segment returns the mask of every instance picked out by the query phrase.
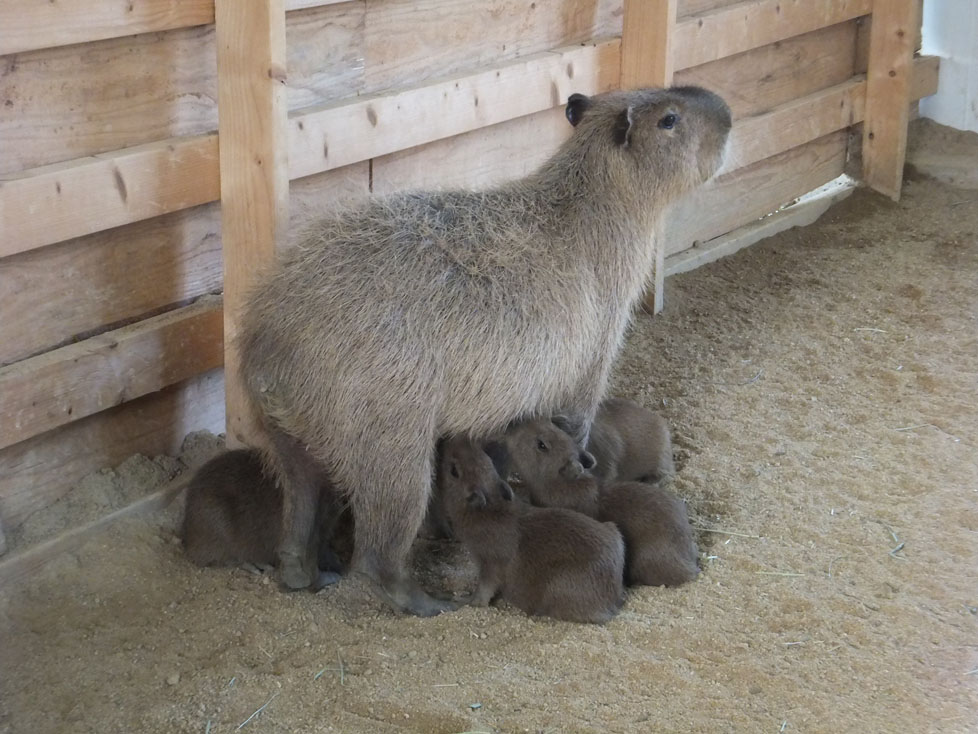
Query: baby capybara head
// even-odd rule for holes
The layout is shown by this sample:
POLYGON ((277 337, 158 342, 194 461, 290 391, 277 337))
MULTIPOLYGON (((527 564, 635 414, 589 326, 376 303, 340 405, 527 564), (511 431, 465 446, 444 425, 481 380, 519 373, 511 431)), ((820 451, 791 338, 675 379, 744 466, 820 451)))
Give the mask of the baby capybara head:
POLYGON ((579 94, 570 95, 565 111, 567 118, 576 129, 575 136, 587 137, 604 136, 607 141, 601 147, 612 146, 623 165, 621 173, 636 177, 634 183, 641 190, 671 199, 701 184, 714 175, 721 165, 731 125, 730 109, 721 97, 698 86, 680 86, 664 89, 646 89, 611 92, 591 97, 579 94))
POLYGON ((501 475, 506 471, 505 465, 508 459, 505 448, 499 444, 488 444, 485 448, 465 436, 456 436, 442 442, 439 448, 439 463, 437 476, 438 488, 450 518, 456 519, 466 512, 493 509, 505 510, 514 499, 513 491, 501 475))
POLYGON ((579 447, 569 433, 570 427, 564 418, 558 416, 552 419, 538 419, 517 424, 507 430, 505 440, 510 466, 519 476, 521 480, 531 486, 542 485, 557 479, 574 480, 582 477, 596 464, 593 455, 579 447))

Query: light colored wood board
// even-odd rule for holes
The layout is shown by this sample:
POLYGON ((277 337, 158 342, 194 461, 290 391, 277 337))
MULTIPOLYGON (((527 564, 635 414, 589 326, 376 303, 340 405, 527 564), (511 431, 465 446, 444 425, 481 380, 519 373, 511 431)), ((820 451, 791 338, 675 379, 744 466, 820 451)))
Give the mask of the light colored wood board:
POLYGON ((480 0, 366 0, 365 41, 366 91, 371 92, 413 85, 430 78, 439 78, 482 69, 524 56, 601 37, 621 35, 621 0, 480 0))
POLYGON ((8 529, 16 527, 29 515, 59 499, 84 477, 96 470, 117 464, 133 454, 177 454, 187 433, 199 430, 222 431, 224 424, 224 402, 223 371, 218 368, 161 391, 94 415, 0 451, 0 519, 8 529))
POLYGON ((847 176, 840 177, 804 196, 795 203, 716 238, 674 254, 666 259, 666 277, 689 271, 730 255, 762 240, 792 228, 807 226, 813 223, 832 206, 851 195, 857 186, 855 180, 847 176))
POLYGON ((672 43, 677 17, 677 0, 624 0, 624 11, 622 35, 620 85, 625 89, 653 86, 663 87, 671 85, 674 73, 672 43))
POLYGON ((5 416, 0 426, 0 449, 30 438, 63 425, 177 383, 223 364, 223 311, 219 297, 206 297, 194 304, 0 368, 0 415, 5 416))
POLYGON ((295 178, 387 154, 562 105, 571 92, 594 93, 614 88, 618 81, 620 42, 616 39, 537 54, 477 73, 453 77, 386 95, 367 96, 294 114, 291 121, 290 162, 291 177, 295 178))
MULTIPOLYGON (((674 72, 674 56, 672 46, 675 34, 677 14, 677 0, 625 0, 621 52, 620 86, 625 89, 648 87, 666 87, 672 85, 674 72)), ((664 304, 664 249, 659 242, 654 241, 653 269, 650 288, 646 296, 645 308, 653 314, 661 312, 664 304)))
POLYGON ((338 4, 348 4, 357 0, 285 0, 285 9, 287 13, 308 9, 317 8, 338 4))
POLYGON ((675 70, 681 70, 726 57, 849 20, 870 13, 873 4, 870 0, 747 0, 746 1, 688 17, 677 23, 673 44, 675 70))
POLYGON ((866 101, 862 155, 864 181, 872 188, 897 201, 900 197, 907 136, 908 115, 913 75, 913 56, 919 19, 918 0, 891 0, 885 3, 876 3, 872 23, 867 78, 866 101))
POLYGON ((257 433, 244 396, 235 348, 240 312, 257 273, 274 258, 275 249, 287 230, 289 182, 287 137, 286 58, 286 32, 283 0, 243 6, 233 0, 216 0, 216 26, 217 30, 222 236, 224 263, 224 307, 227 410, 229 443, 245 443, 257 433))
POLYGON ((291 242, 310 218, 321 216, 325 212, 343 209, 360 203, 370 196, 370 178, 371 162, 365 161, 352 165, 295 180, 290 183, 289 204, 290 216, 288 236, 285 242, 291 242))
MULTIPOLYGON (((292 109, 322 104, 356 94, 364 89, 364 57, 365 5, 363 0, 352 0, 339 4, 328 4, 289 14, 287 18, 286 43, 288 82, 288 107, 292 109)), ((295 3, 287 2, 287 7, 295 3)))
POLYGON ((220 290, 222 282, 219 205, 210 204, 76 239, 0 260, 0 313, 16 315, 10 318, 0 318, 0 366, 64 345, 70 341, 220 290))
POLYGON ((704 242, 731 231, 773 211, 790 201, 824 184, 842 174, 846 155, 846 132, 841 130, 717 179, 676 204, 668 215, 663 233, 666 257, 688 248, 696 241, 704 242))
POLYGON ((86 43, 108 38, 149 33, 212 23, 214 18, 213 0, 140 0, 136 1, 102 0, 98 2, 75 0, 57 2, 34 0, 5 0, 0 6, 0 55, 12 54, 37 49, 86 43))
POLYGON ((216 127, 216 103, 214 35, 212 25, 155 34, 147 34, 24 53, 0 59, 0 172, 17 172, 55 162, 131 147, 174 137, 204 133, 216 127))
POLYGON ((124 507, 87 524, 72 528, 59 535, 0 561, 0 589, 9 589, 21 581, 27 579, 60 555, 79 549, 86 542, 100 533, 104 532, 114 523, 122 519, 151 513, 165 508, 183 492, 193 476, 193 469, 188 469, 162 488, 124 507))
POLYGON ((730 106, 735 119, 767 111, 778 105, 848 80, 854 73, 854 47, 857 30, 857 21, 849 21, 805 34, 730 57, 681 71, 676 74, 674 83, 703 86, 720 94, 730 106))
MULTIPOLYGON (((22 171, 43 165, 131 147, 175 137, 206 133, 217 129, 217 81, 214 25, 126 37, 30 52, 0 58, 0 173, 22 171)), ((319 103, 354 95, 362 90, 362 42, 364 7, 362 2, 347 2, 287 15, 289 99, 296 106, 319 103)))
POLYGON ((742 0, 679 0, 678 7, 678 18, 684 18, 693 15, 697 15, 708 11, 742 2, 742 0))
POLYGON ((57 242, 216 200, 220 194, 217 161, 218 155, 217 136, 212 134, 173 139, 129 149, 32 169, 22 174, 0 174, 0 229, 5 233, 0 243, 0 258, 57 242))
POLYGON ((561 108, 554 108, 428 144, 374 159, 373 164, 373 192, 382 195, 406 189, 482 188, 527 175, 550 157, 572 131, 561 108))

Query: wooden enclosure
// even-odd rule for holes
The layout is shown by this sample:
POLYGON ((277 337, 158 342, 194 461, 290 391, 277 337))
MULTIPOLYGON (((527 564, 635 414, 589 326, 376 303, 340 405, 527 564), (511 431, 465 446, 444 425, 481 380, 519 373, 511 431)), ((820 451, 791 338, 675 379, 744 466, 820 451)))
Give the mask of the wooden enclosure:
POLYGON ((936 91, 937 59, 914 57, 919 31, 920 0, 624 0, 432 0, 128 0, 65 1, 7 0, 0 8, 0 522, 8 530, 64 494, 81 476, 135 453, 173 452, 191 429, 224 430, 227 386, 229 436, 248 435, 247 422, 239 407, 232 353, 224 377, 225 336, 233 336, 242 293, 288 229, 289 213, 321 201, 354 200, 410 187, 479 186, 532 171, 570 133, 562 109, 568 95, 671 82, 703 84, 727 97, 735 116, 729 160, 717 181, 676 207, 659 242, 653 307, 662 305, 662 281, 672 259, 692 250, 707 254, 728 236, 842 174, 860 122, 865 180, 889 196, 899 195, 909 102, 936 91))

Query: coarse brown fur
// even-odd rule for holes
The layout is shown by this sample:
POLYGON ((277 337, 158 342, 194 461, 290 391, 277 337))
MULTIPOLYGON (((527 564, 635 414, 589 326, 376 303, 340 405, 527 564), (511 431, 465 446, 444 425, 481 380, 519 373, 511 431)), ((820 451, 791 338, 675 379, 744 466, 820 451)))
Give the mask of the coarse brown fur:
POLYGON ((694 540, 684 501, 664 488, 640 482, 623 482, 602 486, 600 493, 598 520, 614 522, 625 538, 626 556, 625 580, 628 585, 676 586, 695 579, 699 572, 697 560, 698 550, 694 540))
MULTIPOLYGON (((198 565, 250 564, 266 570, 277 564, 277 551, 282 530, 282 492, 265 473, 259 452, 247 448, 222 453, 208 461, 195 472, 187 489, 182 532, 183 546, 189 558, 198 565)), ((340 569, 338 561, 327 543, 331 531, 327 529, 316 534, 321 536, 317 564, 321 572, 317 578, 317 586, 329 583, 340 569)), ((324 516, 328 507, 322 506, 316 531, 336 520, 324 516)))
POLYGON ((671 478, 675 474, 669 426, 661 415, 623 398, 609 398, 602 402, 593 423, 587 449, 595 456, 596 464, 592 471, 602 482, 627 481, 657 482, 671 478))
POLYGON ((267 469, 285 488, 284 534, 279 553, 283 583, 298 589, 312 579, 309 545, 314 519, 314 493, 323 476, 330 476, 349 499, 357 526, 353 567, 375 581, 392 606, 419 614, 435 614, 451 606, 427 595, 407 573, 405 560, 426 511, 437 437, 465 432, 481 438, 519 419, 562 412, 574 422, 576 436, 583 446, 630 316, 646 285, 654 260, 653 233, 667 205, 711 176, 720 165, 730 125, 729 110, 719 97, 694 87, 572 96, 566 111, 576 130, 547 163, 528 177, 484 191, 415 192, 374 199, 359 208, 314 222, 254 292, 243 314, 239 346, 245 390, 268 436, 264 452, 267 469))
POLYGON ((620 533, 613 523, 600 523, 579 513, 567 510, 535 508, 516 500, 511 489, 499 475, 485 451, 469 439, 459 436, 448 441, 441 454, 438 480, 455 533, 478 561, 480 572, 479 583, 472 599, 473 604, 487 605, 498 592, 503 598, 531 615, 544 615, 568 621, 602 623, 614 616, 623 602, 624 544, 620 533))

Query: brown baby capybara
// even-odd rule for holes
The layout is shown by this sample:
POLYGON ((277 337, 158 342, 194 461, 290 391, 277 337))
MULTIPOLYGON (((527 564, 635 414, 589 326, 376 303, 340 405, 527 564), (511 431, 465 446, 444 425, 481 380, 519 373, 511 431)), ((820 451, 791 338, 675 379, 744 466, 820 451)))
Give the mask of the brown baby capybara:
MULTIPOLYGON (((183 546, 189 558, 198 565, 251 565, 266 570, 276 565, 278 547, 282 530, 282 494, 273 481, 264 474, 259 452, 248 449, 239 449, 221 453, 204 464, 196 471, 187 488, 182 533, 183 546)), ((318 573, 313 585, 318 588, 338 580, 339 562, 326 541, 328 529, 322 534, 317 561, 318 573)), ((328 528, 335 519, 325 517, 325 512, 337 510, 324 502, 317 523, 317 532, 324 524, 328 528)))
POLYGON ((465 433, 481 439, 519 419, 559 413, 569 416, 576 438, 583 447, 630 317, 654 268, 654 233, 669 203, 713 176, 721 163, 731 123, 729 108, 719 96, 694 86, 571 96, 565 112, 574 130, 549 161, 528 177, 482 191, 411 192, 371 199, 357 208, 313 221, 295 246, 285 249, 244 306, 238 344, 244 390, 261 430, 260 442, 266 469, 284 490, 283 538, 279 550, 281 580, 290 588, 307 587, 314 575, 313 531, 318 486, 330 477, 351 503, 356 530, 353 569, 371 578, 393 607, 421 615, 433 615, 453 606, 424 592, 407 571, 406 558, 427 509, 437 437, 465 433))
POLYGON ((438 480, 455 533, 477 560, 479 567, 479 583, 470 603, 486 606, 497 595, 531 615, 541 615, 569 621, 603 623, 615 615, 623 601, 624 546, 621 535, 613 523, 602 523, 570 510, 536 508, 519 501, 494 467, 487 450, 499 459, 506 449, 498 444, 488 446, 486 451, 466 437, 456 437, 447 441, 441 453, 438 480))
POLYGON ((597 519, 604 522, 613 522, 620 530, 625 540, 626 554, 625 581, 627 585, 675 586, 694 580, 699 572, 697 560, 698 552, 689 521, 685 502, 667 489, 641 482, 622 482, 601 486, 597 519))
POLYGON ((616 482, 601 484, 589 471, 574 469, 582 453, 570 435, 560 429, 560 421, 535 420, 511 427, 503 437, 511 463, 506 469, 507 474, 517 473, 527 491, 531 502, 536 506, 566 508, 585 513, 603 522, 610 521, 616 524, 624 537, 626 550, 626 582, 630 585, 677 585, 693 579, 698 573, 697 552, 684 501, 661 487, 639 482, 616 482))
POLYGON ((675 474, 669 426, 662 416, 629 400, 621 398, 608 398, 601 403, 593 423, 587 449, 593 454, 596 464, 592 471, 601 481, 629 481, 656 482, 670 478, 675 474))
POLYGON ((509 477, 518 494, 524 499, 539 507, 560 507, 596 516, 599 482, 589 470, 595 466, 595 459, 589 452, 581 450, 568 432, 569 426, 561 418, 551 419, 541 418, 512 425, 500 439, 507 449, 509 477))

